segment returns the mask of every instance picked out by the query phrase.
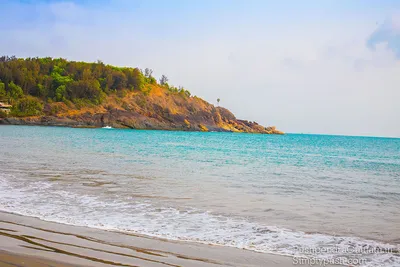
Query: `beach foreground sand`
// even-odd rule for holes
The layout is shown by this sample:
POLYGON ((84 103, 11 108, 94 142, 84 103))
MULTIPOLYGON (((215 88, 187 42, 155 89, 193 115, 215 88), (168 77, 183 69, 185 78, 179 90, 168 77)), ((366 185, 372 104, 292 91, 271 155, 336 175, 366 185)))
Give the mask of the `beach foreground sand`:
POLYGON ((293 259, 289 257, 255 252, 234 248, 177 241, 172 241, 131 234, 107 231, 83 227, 79 227, 43 221, 35 218, 0 212, 0 266, 267 266, 293 266, 293 259))

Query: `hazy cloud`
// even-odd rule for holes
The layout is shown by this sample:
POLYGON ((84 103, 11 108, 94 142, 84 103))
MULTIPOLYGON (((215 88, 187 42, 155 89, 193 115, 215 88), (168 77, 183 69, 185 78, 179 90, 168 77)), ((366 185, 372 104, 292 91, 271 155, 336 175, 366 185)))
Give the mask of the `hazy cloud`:
POLYGON ((398 16, 394 16, 388 19, 377 28, 370 36, 367 41, 367 46, 371 49, 375 49, 377 44, 384 43, 387 45, 387 48, 393 51, 398 59, 400 59, 400 15, 398 16))

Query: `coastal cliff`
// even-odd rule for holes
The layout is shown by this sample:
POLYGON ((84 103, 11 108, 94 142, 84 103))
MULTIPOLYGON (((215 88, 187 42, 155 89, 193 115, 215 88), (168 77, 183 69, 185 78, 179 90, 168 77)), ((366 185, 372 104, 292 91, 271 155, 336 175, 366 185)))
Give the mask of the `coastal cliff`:
POLYGON ((195 131, 223 131, 257 133, 274 134, 284 134, 274 127, 264 127, 255 122, 237 119, 228 109, 217 107, 195 96, 182 87, 177 88, 168 84, 168 80, 164 74, 158 83, 152 75, 152 71, 148 69, 142 71, 136 68, 121 68, 105 65, 101 62, 94 63, 74 62, 63 59, 42 58, 22 59, 4 57, 0 59, 0 100, 5 99, 12 107, 9 113, 0 112, 0 124, 61 126, 78 127, 98 127, 111 126, 115 128, 149 129, 195 131))

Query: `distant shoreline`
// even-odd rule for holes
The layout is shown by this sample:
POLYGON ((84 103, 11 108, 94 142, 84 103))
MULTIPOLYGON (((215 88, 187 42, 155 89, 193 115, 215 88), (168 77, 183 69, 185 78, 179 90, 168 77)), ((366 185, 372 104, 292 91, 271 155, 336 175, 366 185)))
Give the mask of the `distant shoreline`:
POLYGON ((286 134, 274 128, 269 132, 256 132, 238 131, 228 130, 221 128, 213 128, 205 130, 202 130, 195 128, 188 129, 180 127, 172 128, 155 128, 157 127, 138 128, 130 127, 119 124, 106 125, 90 124, 85 123, 76 121, 66 120, 59 118, 53 118, 44 122, 40 120, 41 119, 36 117, 32 118, 20 118, 12 117, 10 118, 0 118, 0 126, 4 125, 25 126, 41 126, 56 127, 79 128, 87 128, 100 129, 106 126, 110 126, 115 129, 123 129, 146 130, 154 130, 169 131, 192 132, 223 132, 240 133, 263 134, 274 134, 283 135, 286 134))

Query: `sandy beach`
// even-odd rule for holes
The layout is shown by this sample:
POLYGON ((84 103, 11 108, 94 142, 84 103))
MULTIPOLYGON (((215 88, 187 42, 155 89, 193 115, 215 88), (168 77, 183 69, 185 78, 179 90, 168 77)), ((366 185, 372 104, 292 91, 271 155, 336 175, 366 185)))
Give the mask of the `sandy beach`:
POLYGON ((1 212, 0 217, 0 266, 268 266, 293 266, 293 259, 289 257, 255 252, 234 248, 193 243, 164 240, 142 236, 67 225, 43 221, 35 218, 1 212))

